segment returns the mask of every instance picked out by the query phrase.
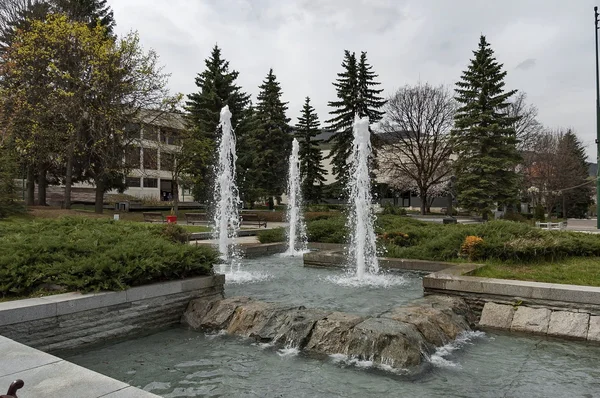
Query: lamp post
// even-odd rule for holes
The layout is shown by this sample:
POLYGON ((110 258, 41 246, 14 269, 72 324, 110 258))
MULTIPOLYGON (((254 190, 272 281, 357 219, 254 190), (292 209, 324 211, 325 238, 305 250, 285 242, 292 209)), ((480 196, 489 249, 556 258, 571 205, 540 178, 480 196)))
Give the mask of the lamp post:
MULTIPOLYGON (((598 28, 599 18, 598 7, 594 6, 595 22, 595 45, 596 67, 596 130, 597 138, 596 136, 597 156, 597 165, 600 166, 600 95, 599 70, 598 47, 598 28)), ((600 229, 600 173, 600 168, 597 167, 596 186, 596 208, 597 228, 600 229)))

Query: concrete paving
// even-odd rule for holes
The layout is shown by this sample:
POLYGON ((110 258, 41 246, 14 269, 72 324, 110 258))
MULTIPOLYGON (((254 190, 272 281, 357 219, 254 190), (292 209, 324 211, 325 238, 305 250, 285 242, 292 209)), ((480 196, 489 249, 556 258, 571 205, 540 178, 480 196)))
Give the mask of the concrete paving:
POLYGON ((597 221, 594 217, 593 219, 567 219, 567 230, 571 231, 575 231, 593 233, 600 233, 596 225, 597 221))
POLYGON ((43 352, 0 336, 0 384, 0 391, 5 391, 14 380, 19 379, 24 380, 24 387, 18 391, 17 395, 21 398, 50 397, 64 397, 95 398, 108 396, 113 397, 130 397, 149 398, 158 396, 139 389, 122 382, 71 363, 60 358, 43 352))

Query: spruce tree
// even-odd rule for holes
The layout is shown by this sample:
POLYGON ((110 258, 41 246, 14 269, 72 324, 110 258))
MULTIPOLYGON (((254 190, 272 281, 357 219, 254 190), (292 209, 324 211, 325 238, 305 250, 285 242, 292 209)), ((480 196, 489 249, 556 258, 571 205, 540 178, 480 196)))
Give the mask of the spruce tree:
POLYGON ((568 189, 563 192, 563 202, 562 206, 566 211, 566 215, 563 211, 563 217, 572 217, 581 218, 585 216, 593 202, 592 197, 592 191, 593 185, 587 184, 589 173, 587 158, 584 145, 570 128, 564 135, 561 140, 561 145, 564 149, 564 155, 566 159, 559 162, 566 167, 558 172, 568 176, 565 181, 568 189))
POLYGON ((268 198, 270 210, 274 208, 273 197, 278 197, 284 192, 286 184, 286 173, 291 140, 289 123, 290 119, 286 117, 287 104, 281 100, 282 93, 281 88, 271 68, 268 74, 260 87, 255 113, 255 117, 258 124, 257 128, 251 133, 250 143, 252 152, 251 177, 257 191, 264 197, 268 198))
POLYGON ((107 29, 107 33, 112 34, 115 26, 115 22, 113 12, 107 2, 107 0, 51 0, 50 2, 55 4, 57 11, 65 13, 71 20, 85 23, 94 28, 98 22, 99 24, 107 29))
POLYGON ((456 99, 461 106, 455 117, 455 128, 451 134, 454 150, 457 156, 454 163, 457 197, 461 207, 481 214, 485 217, 495 206, 515 203, 518 193, 518 180, 515 168, 520 159, 516 146, 517 142, 514 127, 515 118, 508 116, 509 99, 517 90, 504 91, 506 73, 503 69, 503 65, 497 62, 485 37, 481 36, 479 45, 469 66, 464 72, 460 81, 456 83, 456 99))
POLYGON ((303 197, 306 202, 313 203, 318 203, 321 198, 322 185, 325 179, 324 175, 328 172, 321 166, 323 158, 320 146, 321 141, 314 138, 320 133, 318 116, 310 103, 310 98, 306 97, 302 112, 295 127, 295 135, 299 142, 300 172, 302 180, 302 187, 303 197))
MULTIPOLYGON (((208 140, 209 144, 216 148, 216 142, 220 134, 218 130, 221 109, 227 104, 232 114, 232 124, 239 142, 244 143, 243 136, 247 131, 247 122, 249 118, 250 96, 244 92, 236 83, 239 73, 234 70, 230 70, 229 62, 223 58, 219 47, 215 45, 209 58, 205 60, 206 69, 197 75, 195 83, 199 91, 189 95, 185 107, 188 113, 188 126, 193 132, 195 139, 200 140, 208 140)), ((194 197, 198 200, 207 200, 210 196, 210 187, 213 176, 212 166, 215 159, 208 160, 200 156, 193 168, 197 171, 193 177, 194 183, 194 197)))
POLYGON ((349 169, 348 159, 351 153, 353 137, 352 128, 354 121, 355 115, 362 117, 368 116, 371 124, 381 120, 383 112, 378 110, 386 103, 379 95, 382 90, 373 88, 379 84, 375 80, 378 76, 372 70, 372 66, 367 63, 366 53, 362 51, 360 61, 357 61, 355 53, 345 50, 342 65, 343 70, 333 84, 337 93, 337 100, 327 104, 334 109, 329 113, 333 117, 327 121, 328 129, 335 132, 331 139, 332 145, 330 156, 332 160, 333 172, 337 177, 338 183, 345 185, 348 177, 349 169))

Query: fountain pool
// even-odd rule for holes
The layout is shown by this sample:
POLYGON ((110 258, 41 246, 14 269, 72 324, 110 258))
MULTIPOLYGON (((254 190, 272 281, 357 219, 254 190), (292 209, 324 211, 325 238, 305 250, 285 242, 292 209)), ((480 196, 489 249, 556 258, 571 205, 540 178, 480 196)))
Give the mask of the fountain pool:
POLYGON ((303 353, 256 344, 253 340, 221 335, 209 335, 180 328, 173 328, 143 337, 65 356, 70 361, 168 398, 177 397, 416 397, 529 397, 575 397, 588 398, 595 397, 600 389, 599 347, 575 342, 563 342, 541 338, 494 334, 476 335, 464 342, 445 347, 433 358, 427 371, 416 376, 409 377, 370 367, 369 362, 351 363, 339 357, 314 358, 303 353))

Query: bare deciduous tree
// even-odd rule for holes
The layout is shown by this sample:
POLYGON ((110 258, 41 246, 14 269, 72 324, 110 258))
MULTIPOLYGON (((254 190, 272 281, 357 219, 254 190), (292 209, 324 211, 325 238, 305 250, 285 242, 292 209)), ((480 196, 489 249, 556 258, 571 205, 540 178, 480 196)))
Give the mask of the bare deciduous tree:
POLYGON ((523 92, 518 92, 507 109, 509 116, 517 118, 513 126, 516 132, 518 141, 517 148, 521 151, 531 150, 534 145, 536 144, 537 136, 543 132, 543 125, 537 120, 538 110, 533 104, 529 104, 526 102, 527 94, 523 92))
POLYGON ((447 87, 419 83, 414 86, 405 86, 390 97, 385 107, 385 116, 381 126, 383 132, 379 158, 381 173, 390 186, 400 189, 407 189, 406 184, 415 187, 421 199, 421 214, 426 214, 427 204, 431 189, 444 183, 450 176, 450 157, 452 150, 448 135, 453 125, 456 106, 452 93, 447 87))

